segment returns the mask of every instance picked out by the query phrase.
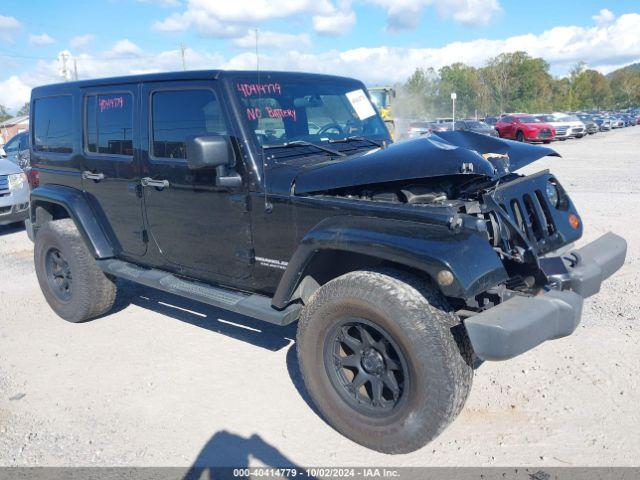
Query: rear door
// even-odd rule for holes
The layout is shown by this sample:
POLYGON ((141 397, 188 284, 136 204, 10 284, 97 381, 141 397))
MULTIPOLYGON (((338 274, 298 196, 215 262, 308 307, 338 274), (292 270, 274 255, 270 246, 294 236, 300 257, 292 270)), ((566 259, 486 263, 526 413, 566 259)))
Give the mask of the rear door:
MULTIPOLYGON (((186 158, 186 140, 190 137, 212 134, 234 137, 217 82, 212 81, 187 81, 144 84, 142 91, 144 100, 145 132, 143 136, 143 148, 145 152, 144 199, 147 223, 151 240, 155 243, 162 256, 163 267, 193 277, 216 282, 223 282, 249 276, 252 258, 250 220, 246 187, 216 187, 216 169, 190 170, 186 158)), ((238 157, 237 166, 242 175, 242 163, 238 157)))
POLYGON ((137 84, 108 87, 87 88, 83 90, 83 188, 89 198, 93 200, 92 205, 97 214, 103 218, 103 225, 108 225, 110 236, 114 237, 121 256, 137 258, 146 253, 146 237, 143 226, 142 198, 140 184, 139 151, 139 88, 137 84))

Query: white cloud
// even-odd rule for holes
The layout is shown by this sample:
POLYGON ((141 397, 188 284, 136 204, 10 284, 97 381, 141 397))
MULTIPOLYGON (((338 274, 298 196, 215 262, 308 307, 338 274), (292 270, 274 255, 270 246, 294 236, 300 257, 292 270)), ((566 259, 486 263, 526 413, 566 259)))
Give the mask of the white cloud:
POLYGON ((605 9, 600 10, 600 12, 592 17, 596 24, 601 25, 607 25, 611 23, 615 20, 615 15, 609 10, 605 8, 605 9))
POLYGON ((315 15, 312 20, 314 29, 318 34, 328 36, 339 36, 348 32, 356 22, 356 15, 351 6, 351 2, 347 0, 339 2, 337 8, 332 8, 330 12, 322 14, 315 15))
POLYGON ((470 26, 479 26, 488 25, 502 10, 499 0, 368 0, 385 9, 387 13, 387 25, 389 30, 397 31, 416 28, 420 24, 422 11, 428 7, 433 7, 441 18, 450 18, 459 23, 470 26))
MULTIPOLYGON (((259 48, 297 48, 306 47, 311 44, 310 39, 308 34, 296 34, 282 33, 270 31, 258 31, 258 38, 259 48)), ((255 30, 250 30, 243 36, 232 40, 233 44, 240 47, 254 49, 256 45, 256 35, 255 30)))
POLYGON ((220 38, 232 38, 244 35, 246 28, 269 20, 311 15, 320 32, 324 34, 329 34, 333 32, 342 33, 355 22, 355 14, 351 9, 349 0, 339 0, 337 6, 330 0, 235 0, 231 2, 223 2, 216 0, 187 0, 186 9, 182 12, 173 14, 158 22, 153 25, 156 30, 170 32, 187 30, 194 27, 202 34, 220 38), (336 16, 347 16, 346 21, 336 16))
POLYGON ((128 39, 124 39, 115 43, 113 47, 105 53, 105 57, 140 57, 143 53, 142 49, 128 39))
MULTIPOLYGON (((585 61, 590 68, 595 68, 605 73, 626 64, 640 60, 640 14, 627 14, 616 18, 607 25, 599 23, 591 27, 561 26, 546 31, 538 35, 528 34, 495 40, 481 39, 464 42, 456 42, 437 48, 396 48, 383 46, 372 48, 359 48, 347 50, 332 50, 319 53, 305 53, 303 47, 270 54, 261 54, 261 67, 265 69, 319 72, 355 77, 372 84, 387 84, 406 80, 417 68, 438 68, 458 61, 479 67, 489 58, 502 53, 523 50, 535 57, 542 57, 550 63, 555 73, 566 73, 577 61, 585 61)), ((159 71, 182 70, 180 51, 176 49, 155 54, 146 52, 128 40, 122 40, 98 56, 84 54, 76 57, 80 78, 89 78, 159 71)), ((33 86, 60 81, 58 62, 39 61, 34 69, 0 82, 0 102, 16 108, 29 99, 29 89, 33 86)), ((187 49, 185 53, 187 69, 255 69, 255 56, 253 52, 245 52, 229 58, 216 53, 187 49)), ((243 33, 249 41, 246 28, 243 33)))
POLYGON ((21 28, 21 24, 18 20, 13 17, 0 15, 0 40, 11 42, 13 41, 13 35, 17 30, 21 28))
POLYGON ((43 33, 39 35, 29 34, 29 45, 39 46, 48 45, 55 43, 55 40, 46 33, 43 33))
POLYGON ((80 49, 85 47, 89 44, 95 39, 94 35, 90 34, 86 34, 78 36, 72 38, 69 42, 70 47, 74 49, 80 49))
POLYGON ((25 102, 29 100, 31 88, 31 86, 26 85, 19 77, 14 75, 4 81, 0 81, 0 104, 4 105, 10 110, 20 109, 25 102))

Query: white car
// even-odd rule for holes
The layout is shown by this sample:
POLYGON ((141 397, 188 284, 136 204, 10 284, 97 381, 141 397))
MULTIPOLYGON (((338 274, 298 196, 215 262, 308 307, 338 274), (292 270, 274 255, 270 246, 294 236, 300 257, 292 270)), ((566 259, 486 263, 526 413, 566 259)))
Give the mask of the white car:
POLYGON ((556 134, 555 138, 559 140, 563 140, 574 137, 581 138, 586 135, 586 126, 577 116, 560 113, 555 113, 551 114, 540 114, 536 116, 546 123, 550 124, 554 127, 556 134))
POLYGON ((18 165, 6 159, 0 159, 0 226, 15 223, 22 222, 28 218, 29 212, 30 190, 26 175, 18 165))

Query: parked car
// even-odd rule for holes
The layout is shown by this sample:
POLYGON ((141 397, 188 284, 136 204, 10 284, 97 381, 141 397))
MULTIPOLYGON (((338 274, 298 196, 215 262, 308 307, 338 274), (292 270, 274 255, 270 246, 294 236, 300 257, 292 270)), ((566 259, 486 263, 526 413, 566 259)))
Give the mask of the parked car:
POLYGON ((13 162, 7 159, 0 159, 0 225, 6 225, 25 221, 28 217, 29 213, 29 187, 26 175, 20 167, 13 162))
POLYGON ((588 135, 593 135, 599 131, 599 127, 597 123, 596 123, 591 115, 583 114, 577 114, 577 118, 585 125, 586 130, 585 130, 588 135))
POLYGON ((586 128, 584 124, 576 117, 560 113, 555 113, 553 114, 537 114, 536 117, 550 125, 555 129, 555 136, 557 140, 565 140, 574 137, 581 138, 585 135, 586 128))
POLYGON ((500 117, 494 128, 498 131, 500 137, 520 141, 540 142, 549 143, 554 140, 556 134, 553 126, 544 122, 538 118, 527 114, 511 114, 500 117))
MULTIPOLYGON (((549 148, 457 131, 437 132, 395 145, 361 81, 334 76, 262 71, 258 81, 255 72, 198 71, 164 73, 66 83, 33 88, 31 96, 32 168, 40 173, 40 186, 32 191, 28 233, 34 240, 35 273, 47 303, 65 321, 82 322, 108 313, 114 304, 118 277, 281 326, 297 321, 297 357, 308 394, 329 425, 357 443, 385 453, 407 453, 434 439, 460 413, 471 389, 474 367, 481 361, 507 360, 549 340, 572 334, 579 322, 584 298, 597 293, 602 282, 624 264, 627 242, 611 232, 573 252, 570 246, 582 237, 583 222, 559 179, 546 170, 527 176, 516 171, 554 152, 549 148), (310 134, 309 120, 320 128, 310 134)), ((519 114, 515 137, 550 140, 553 128, 519 114)), ((283 408, 261 403, 261 408, 283 408)))
POLYGON ((6 152, 4 150, 4 145, 0 145, 0 158, 6 158, 6 152))
POLYGON ((411 121, 407 130, 407 139, 417 138, 423 135, 433 132, 437 128, 435 123, 431 122, 423 121, 411 121))
POLYGON ((625 122, 621 117, 617 116, 611 116, 610 118, 611 124, 611 128, 614 129, 623 128, 626 126, 625 122))
POLYGON ((594 118, 594 122, 598 125, 600 131, 602 132, 611 130, 611 120, 607 117, 601 117, 597 116, 594 118))
POLYGON ((11 138, 5 145, 4 149, 7 159, 20 167, 21 169, 26 170, 29 166, 30 153, 29 146, 29 136, 28 132, 21 132, 11 138))
POLYGON ((455 130, 464 131, 470 131, 472 132, 490 136, 498 136, 498 132, 491 126, 483 122, 470 119, 465 120, 457 121, 455 123, 455 130))
POLYGON ((495 126, 495 125, 498 121, 500 117, 496 116, 487 116, 489 117, 485 117, 482 121, 487 124, 493 127, 495 126))

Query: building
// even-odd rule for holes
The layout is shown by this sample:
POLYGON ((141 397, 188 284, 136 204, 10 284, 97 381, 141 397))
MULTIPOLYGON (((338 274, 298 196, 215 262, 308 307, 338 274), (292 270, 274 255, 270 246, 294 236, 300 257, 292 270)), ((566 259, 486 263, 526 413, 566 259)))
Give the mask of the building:
POLYGON ((11 118, 0 123, 0 145, 3 145, 14 136, 17 134, 28 130, 29 124, 29 115, 19 116, 11 118))

